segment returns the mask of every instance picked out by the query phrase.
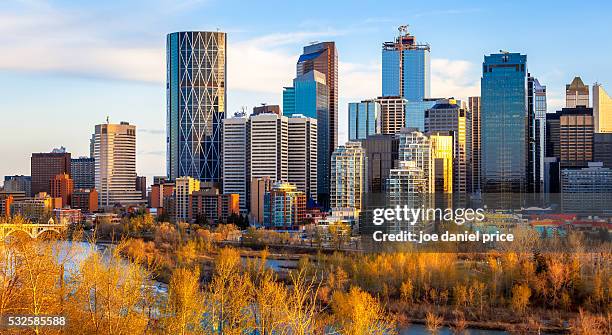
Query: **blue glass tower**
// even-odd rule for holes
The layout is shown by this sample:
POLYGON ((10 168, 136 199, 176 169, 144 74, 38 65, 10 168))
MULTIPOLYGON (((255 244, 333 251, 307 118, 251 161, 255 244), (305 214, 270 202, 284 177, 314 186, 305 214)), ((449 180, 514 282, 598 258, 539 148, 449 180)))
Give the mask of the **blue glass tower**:
POLYGON ((312 70, 294 79, 293 83, 293 87, 285 87, 283 94, 283 114, 287 116, 291 116, 295 114, 317 119, 317 129, 322 129, 323 131, 317 131, 317 199, 321 199, 325 202, 329 197, 330 164, 331 158, 328 153, 329 153, 331 143, 330 132, 324 131, 330 127, 329 98, 325 75, 317 70, 312 70))
POLYGON ((368 100, 357 103, 349 103, 348 115, 349 117, 349 141, 355 141, 368 138, 366 137, 368 136, 381 133, 380 112, 381 104, 373 100, 368 100))
POLYGON ((505 194, 526 192, 527 188, 528 121, 527 108, 527 57, 518 53, 503 52, 484 57, 483 72, 481 84, 481 186, 483 193, 505 194))
POLYGON ((167 173, 170 180, 183 176, 190 176, 204 182, 214 182, 221 185, 222 153, 222 122, 225 117, 226 93, 226 34, 221 32, 178 32, 167 35, 167 173))

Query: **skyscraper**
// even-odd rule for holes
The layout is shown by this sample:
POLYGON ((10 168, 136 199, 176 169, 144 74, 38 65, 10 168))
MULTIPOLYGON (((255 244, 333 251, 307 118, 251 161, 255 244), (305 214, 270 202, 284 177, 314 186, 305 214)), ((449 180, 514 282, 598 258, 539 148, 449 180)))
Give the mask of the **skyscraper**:
POLYGON ((416 42, 416 37, 408 33, 408 26, 401 26, 399 29, 399 36, 392 42, 384 42, 382 48, 382 96, 398 96, 406 99, 409 101, 419 101, 430 97, 430 46, 427 44, 420 44, 416 42))
MULTIPOLYGON (((283 95, 283 106, 286 116, 301 115, 317 120, 317 187, 317 198, 322 206, 328 208, 329 190, 329 186, 330 160, 331 156, 329 148, 333 140, 330 136, 330 124, 332 116, 329 109, 330 104, 329 87, 327 83, 325 74, 315 69, 298 75, 293 82, 293 87, 285 87, 283 95)), ((298 73, 302 73, 305 69, 298 66, 298 73)), ((308 61, 303 66, 308 68, 308 61)))
POLYGON ((483 71, 481 82, 481 187, 484 193, 496 193, 501 196, 500 200, 509 200, 509 193, 526 192, 527 188, 526 171, 527 149, 527 98, 526 94, 527 82, 527 57, 518 53, 503 52, 484 56, 483 71))
POLYGON ((532 193, 540 193, 542 181, 544 159, 545 143, 546 107, 547 109, 546 98, 546 86, 542 86, 537 79, 528 73, 527 84, 527 111, 528 133, 527 150, 528 154, 527 167, 527 192, 532 193))
POLYGON ((365 139, 368 136, 381 133, 380 104, 375 100, 365 100, 361 102, 349 103, 348 109, 349 125, 349 133, 348 135, 349 141, 353 141, 365 139))
MULTIPOLYGON (((320 42, 303 47, 303 54, 299 57, 296 68, 297 78, 311 71, 315 70, 325 75, 325 79, 327 87, 328 105, 328 113, 327 138, 329 138, 328 154, 329 158, 338 144, 338 67, 338 53, 334 42, 320 42)), ((324 133, 324 128, 319 124, 318 130, 324 133)), ((309 115, 298 111, 298 114, 309 115)), ((327 165, 328 170, 330 165, 327 165)))
POLYGON ((55 149, 49 153, 32 153, 31 160, 31 195, 35 195, 40 192, 50 192, 50 182, 57 174, 70 174, 71 170, 71 154, 66 152, 64 148, 60 149, 55 149))
POLYGON ((247 169, 247 153, 248 149, 247 132, 247 125, 248 119, 244 117, 232 117, 224 120, 223 127, 223 190, 227 193, 234 193, 239 195, 239 206, 242 213, 247 213, 247 190, 249 183, 247 169))
POLYGON ((454 164, 455 143, 454 138, 457 136, 452 132, 436 132, 429 135, 429 138, 431 142, 431 152, 434 168, 434 188, 433 192, 438 193, 453 193, 453 189, 457 187, 453 175, 455 173, 454 164))
POLYGON ((593 112, 595 132, 598 133, 612 133, 612 99, 606 92, 601 84, 597 83, 593 85, 593 112))
POLYGON ((302 192, 306 195, 306 199, 316 202, 317 198, 317 136, 318 132, 316 119, 306 117, 298 114, 295 114, 288 118, 288 181, 296 186, 297 190, 302 192))
POLYGON ((365 192, 367 177, 367 160, 365 151, 361 146, 361 142, 347 142, 346 144, 338 147, 332 156, 331 196, 331 207, 339 209, 342 208, 351 208, 357 215, 362 209, 363 197, 365 192))
POLYGON ((5 176, 4 178, 3 191, 10 192, 23 192, 25 196, 29 197, 31 194, 31 185, 32 181, 31 176, 17 175, 11 176, 5 176))
POLYGON ((64 173, 55 176, 50 182, 50 196, 54 198, 61 198, 62 202, 61 206, 63 207, 70 206, 72 202, 72 194, 74 190, 74 185, 73 181, 68 174, 64 173))
POLYGON ((74 182, 75 189, 91 189, 95 187, 95 163, 93 157, 80 157, 75 159, 71 159, 71 176, 74 182))
POLYGON ((589 107, 589 87, 583 83, 582 79, 578 76, 573 79, 571 83, 566 85, 566 108, 575 108, 578 106, 589 107))
POLYGON ((407 100, 400 97, 388 97, 380 97, 375 100, 381 105, 381 134, 395 134, 399 133, 401 129, 405 127, 406 108, 407 100))
POLYGON ((471 153, 471 165, 470 169, 471 173, 471 192, 475 193, 480 191, 480 180, 481 158, 481 128, 480 96, 468 98, 471 121, 470 122, 471 131, 470 129, 471 153))
POLYGON ((421 170, 423 174, 422 176, 425 180, 424 193, 433 193, 435 190, 434 181, 435 179, 434 162, 432 154, 432 147, 431 142, 428 137, 415 128, 405 128, 397 135, 399 139, 399 161, 412 161, 415 163, 409 166, 415 167, 421 170))
POLYGON ((360 140, 362 147, 365 149, 368 163, 367 180, 367 193, 383 193, 386 188, 385 184, 391 170, 395 167, 398 160, 398 151, 399 141, 395 135, 389 134, 370 135, 366 139, 360 140))
POLYGON ((275 181, 288 181, 288 117, 270 113, 251 116, 248 122, 248 150, 247 180, 251 180, 255 178, 268 177, 275 181))
POLYGON ((205 182, 221 183, 222 173, 222 122, 226 114, 226 34, 222 32, 192 32, 173 32, 167 36, 167 170, 169 179, 175 179, 181 176, 190 176, 205 182))
POLYGON ((467 130, 468 124, 467 115, 467 111, 461 107, 461 102, 453 98, 449 99, 439 99, 432 108, 426 110, 424 124, 425 132, 429 133, 440 132, 450 133, 453 137, 453 161, 452 165, 453 181, 453 193, 467 193, 468 177, 468 145, 467 141, 468 137, 467 130))
POLYGON ((594 132, 593 109, 580 106, 575 108, 564 108, 560 111, 547 114, 547 134, 546 138, 547 142, 547 157, 556 157, 559 159, 561 168, 574 167, 586 167, 593 157, 593 136, 594 132))
POLYGON ((145 203, 141 198, 141 192, 137 191, 135 187, 136 173, 136 127, 126 122, 122 122, 119 124, 100 124, 95 126, 94 141, 95 181, 95 187, 99 194, 99 206, 103 208, 110 208, 117 204, 124 205, 131 205, 145 203))

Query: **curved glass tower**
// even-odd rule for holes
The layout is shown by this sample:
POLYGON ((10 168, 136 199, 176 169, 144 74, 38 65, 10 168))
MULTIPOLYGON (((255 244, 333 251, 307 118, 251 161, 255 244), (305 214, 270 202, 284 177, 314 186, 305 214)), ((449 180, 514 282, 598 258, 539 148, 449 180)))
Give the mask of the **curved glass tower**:
POLYGON ((226 114, 226 34, 222 32, 175 32, 167 35, 167 169, 168 177, 173 180, 183 176, 190 176, 203 182, 214 182, 221 186, 222 152, 222 122, 226 114))

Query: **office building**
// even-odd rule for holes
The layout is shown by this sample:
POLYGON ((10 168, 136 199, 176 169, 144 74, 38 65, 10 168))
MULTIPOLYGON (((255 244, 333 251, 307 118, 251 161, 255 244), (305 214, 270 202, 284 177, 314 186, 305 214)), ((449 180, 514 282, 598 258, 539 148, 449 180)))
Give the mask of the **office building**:
POLYGON ((543 181, 544 193, 560 193, 561 191, 560 181, 561 175, 561 171, 558 157, 546 157, 544 163, 544 170, 543 181))
POLYGON ((362 147, 360 142, 347 142, 346 144, 338 147, 332 156, 331 195, 331 208, 351 208, 358 214, 362 209, 362 203, 367 181, 367 159, 365 150, 362 147))
POLYGON ((434 184, 435 177, 434 160, 433 161, 431 142, 428 137, 415 128, 405 128, 398 134, 399 142, 399 161, 414 161, 414 166, 423 172, 423 177, 426 181, 425 188, 425 193, 434 193, 435 189, 434 184))
MULTIPOLYGON (((247 214, 247 191, 249 184, 247 169, 247 154, 248 150, 247 131, 247 125, 248 119, 244 117, 232 117, 224 120, 223 131, 223 190, 227 193, 239 194, 239 204, 241 212, 247 214)), ((267 114, 265 113, 255 113, 252 115, 267 114)))
POLYGON ((57 175, 65 173, 70 175, 71 169, 71 162, 70 153, 67 153, 64 148, 56 149, 49 153, 33 153, 31 157, 31 196, 41 192, 49 192, 50 181, 57 175))
POLYGON ((420 131, 424 131, 425 116, 426 110, 430 109, 441 99, 437 98, 429 98, 418 101, 407 101, 405 109, 406 111, 405 119, 405 123, 404 127, 411 128, 415 128, 420 131))
POLYGON ((261 104, 261 106, 259 106, 253 107, 253 110, 252 115, 254 115, 272 113, 279 115, 283 114, 282 113, 279 105, 273 105, 261 104))
POLYGON ((432 193, 444 193, 448 194, 453 193, 454 189, 457 189, 456 183, 454 183, 454 174, 459 175, 454 168, 454 162, 459 161, 453 157, 455 157, 456 148, 455 133, 451 131, 445 132, 438 131, 429 134, 429 138, 431 143, 431 153, 434 169, 434 189, 432 193))
POLYGON ((156 183, 151 186, 151 191, 149 195, 149 208, 157 208, 157 216, 161 215, 164 211, 164 207, 167 199, 173 196, 174 192, 175 184, 173 183, 166 182, 164 183, 156 183))
MULTIPOLYGON (((327 134, 324 137, 328 139, 327 144, 319 140, 319 147, 327 150, 327 161, 323 163, 329 163, 329 159, 338 144, 338 115, 339 111, 338 94, 338 53, 336 47, 335 42, 321 42, 311 44, 303 48, 303 54, 298 58, 296 76, 299 77, 313 71, 317 71, 323 74, 326 82, 328 102, 328 109, 327 121, 325 127, 319 122, 318 129, 321 134, 327 134)), ((298 109, 296 113, 311 117, 308 113, 304 113, 298 109)), ((328 197, 329 190, 319 188, 318 192, 326 192, 328 197)), ((329 184, 329 178, 324 183, 327 188, 329 184)), ((327 164, 325 169, 329 170, 329 164, 327 164)), ((320 156, 319 161, 324 159, 320 156)), ((320 166, 323 162, 319 162, 320 166)), ((329 176, 328 172, 325 176, 329 176)))
POLYGON ((78 157, 80 158, 71 159, 71 171, 70 175, 74 182, 75 189, 90 189, 95 187, 95 163, 93 157, 78 157))
POLYGON ((566 101, 565 108, 575 108, 579 106, 585 107, 589 107, 589 87, 583 83, 582 79, 578 76, 575 76, 571 83, 566 85, 566 101))
POLYGON ((367 193, 384 193, 386 189, 386 181, 389 176, 390 169, 395 168, 398 160, 399 140, 395 135, 389 134, 381 134, 377 135, 372 135, 360 141, 362 146, 366 153, 368 165, 367 178, 367 193))
POLYGON ((239 194, 220 194, 219 189, 213 186, 206 186, 199 190, 192 192, 189 197, 190 201, 189 206, 189 221, 198 223, 205 222, 212 225, 227 223, 227 218, 232 215, 240 215, 239 200, 239 194))
POLYGON ((175 222, 187 222, 190 218, 189 213, 191 208, 190 201, 190 197, 193 192, 200 190, 200 180, 192 177, 184 176, 185 177, 180 177, 175 180, 174 195, 174 216, 173 218, 175 222))
MULTIPOLYGON (((331 118, 329 89, 325 74, 315 69, 307 72, 299 71, 298 77, 294 79, 292 88, 286 88, 283 97, 283 104, 286 116, 301 115, 317 120, 317 166, 317 189, 318 193, 317 198, 323 207, 328 207, 329 189, 329 180, 330 158, 331 154, 329 148, 332 144, 334 139, 331 136, 332 131, 330 127, 331 118)), ((337 124, 336 128, 333 132, 337 132, 337 124)))
POLYGON ((527 170, 527 192, 532 193, 540 193, 543 179, 543 175, 545 151, 545 133, 547 107, 546 98, 546 86, 541 85, 537 78, 535 78, 528 74, 527 89, 528 99, 527 103, 528 111, 528 136, 527 149, 528 153, 527 170))
POLYGON ((612 99, 606 92, 601 84, 597 83, 593 85, 593 112, 595 132, 598 133, 612 133, 612 99))
POLYGON ((72 194, 71 203, 71 207, 75 209, 80 209, 84 213, 95 213, 98 209, 98 192, 94 189, 75 189, 72 194))
POLYGON ((349 141, 363 140, 369 136, 372 135, 381 133, 381 108, 380 103, 375 100, 365 100, 358 103, 349 103, 348 109, 349 131, 348 135, 349 141))
POLYGON ((481 158, 481 128, 480 96, 470 97, 469 96, 468 101, 470 120, 470 139, 471 143, 470 152, 471 150, 470 158, 471 162, 470 166, 471 182, 471 192, 476 193, 480 191, 480 180, 481 158))
POLYGON ((61 207, 66 207, 71 205, 71 200, 74 189, 74 185, 73 181, 68 174, 57 174, 50 182, 50 196, 54 198, 61 198, 61 207))
POLYGON ((561 176, 562 207, 564 211, 584 213, 589 215, 606 214, 612 214, 612 209, 609 207, 612 202, 612 169, 603 167, 602 162, 590 162, 587 167, 579 169, 561 169, 561 176))
POLYGON ((167 144, 167 176, 172 180, 182 176, 190 176, 204 182, 214 182, 221 185, 222 171, 222 122, 226 115, 226 34, 222 32, 202 32, 191 31, 171 33, 167 35, 167 144))
POLYGON ((122 206, 143 204, 141 192, 137 191, 135 186, 136 174, 136 127, 126 122, 122 122, 119 124, 100 124, 95 126, 94 139, 95 187, 99 194, 99 207, 108 209, 118 204, 122 206))
POLYGON ((425 111, 424 129, 426 133, 442 133, 451 134, 453 139, 452 149, 453 148, 452 158, 453 188, 452 193, 460 193, 464 194, 468 192, 468 166, 469 162, 468 155, 468 115, 467 110, 461 107, 461 102, 455 99, 439 99, 433 107, 425 111))
POLYGON ((140 192, 141 194, 141 199, 146 200, 147 200, 147 189, 146 176, 137 176, 135 180, 135 184, 136 190, 140 192))
POLYGON ((307 201, 314 203, 317 201, 317 170, 318 148, 317 140, 318 128, 316 119, 303 116, 298 114, 295 114, 288 118, 288 182, 295 185, 297 190, 303 192, 306 196, 307 201))
POLYGON ((409 101, 419 101, 430 97, 430 45, 417 43, 415 36, 408 33, 407 25, 399 28, 399 35, 394 41, 383 43, 382 50, 382 96, 398 96, 406 99, 409 101))
MULTIPOLYGON (((391 169, 389 177, 387 180, 387 193, 389 206, 408 206, 408 208, 420 208, 424 206, 428 208, 426 200, 429 192, 429 179, 426 172, 422 168, 418 166, 416 161, 400 161, 397 168, 391 169)), ((397 230, 399 224, 392 221, 391 225, 396 226, 393 230, 397 230)))
POLYGON ((559 159, 561 168, 572 167, 586 167, 589 162, 593 160, 593 132, 594 128, 593 115, 593 109, 581 106, 574 108, 565 108, 555 113, 548 113, 546 116, 546 153, 547 157, 556 157, 559 159))
POLYGON ((381 134, 395 134, 399 133, 401 129, 405 127, 406 121, 406 110, 407 100, 401 97, 380 97, 375 100, 381 105, 381 134))
POLYGON ((7 192, 22 192, 29 196, 31 193, 31 176, 17 175, 11 176, 5 176, 4 179, 3 190, 7 192))
POLYGON ((612 133, 595 133, 593 140, 593 162, 602 162, 604 165, 604 167, 612 168, 612 133))
POLYGON ((275 114, 261 114, 250 117, 248 123, 248 151, 247 180, 263 177, 269 177, 276 181, 284 181, 288 180, 288 117, 275 114))
POLYGON ((527 82, 527 57, 518 53, 503 52, 484 57, 483 70, 481 81, 481 187, 483 193, 495 193, 499 195, 501 200, 510 200, 510 193, 523 193, 527 191, 527 144, 527 98, 526 94, 527 82))
POLYGON ((60 208, 62 207, 62 202, 61 198, 54 198, 45 192, 40 192, 33 197, 29 197, 19 201, 14 201, 11 205, 11 215, 18 215, 35 223, 47 223, 42 221, 51 214, 53 209, 60 208))
POLYGON ((51 216, 53 223, 60 224, 74 224, 81 223, 83 219, 83 215, 80 209, 64 208, 56 208, 52 210, 51 216))
POLYGON ((264 195, 264 216, 263 223, 265 227, 277 229, 294 229, 303 224, 305 219, 306 197, 303 192, 297 191, 296 186, 289 183, 275 182, 270 190, 264 195))
POLYGON ((264 224, 264 206, 265 194, 270 191, 274 182, 270 177, 264 176, 266 177, 258 177, 251 179, 250 186, 250 204, 249 206, 250 210, 251 222, 258 224, 264 224))

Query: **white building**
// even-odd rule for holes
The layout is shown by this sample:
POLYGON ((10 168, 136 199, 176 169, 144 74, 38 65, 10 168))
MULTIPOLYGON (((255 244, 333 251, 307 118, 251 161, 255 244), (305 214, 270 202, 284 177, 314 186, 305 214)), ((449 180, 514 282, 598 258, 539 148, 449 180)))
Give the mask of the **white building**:
POLYGON ((244 117, 232 117, 224 120, 223 133, 223 167, 222 171, 223 177, 223 189, 224 193, 234 193, 239 195, 239 204, 241 213, 246 213, 247 209, 247 190, 249 186, 249 182, 247 178, 247 152, 248 148, 247 133, 247 123, 248 119, 244 117))
POLYGON ((176 178, 175 183, 174 193, 175 203, 174 220, 177 222, 187 222, 189 218, 189 209, 190 205, 189 200, 189 196, 195 191, 200 191, 200 181, 188 176, 176 178))
POLYGON ((126 122, 122 122, 119 124, 101 124, 95 126, 95 132, 93 136, 94 143, 93 147, 95 163, 95 187, 99 194, 99 206, 102 208, 110 208, 117 204, 124 205, 135 205, 144 203, 141 192, 136 190, 136 127, 126 122))
POLYGON ((331 208, 352 208, 358 214, 362 209, 363 196, 366 188, 367 178, 367 160, 365 151, 360 142, 347 142, 346 144, 337 148, 334 152, 331 159, 331 208))
POLYGON ((298 191, 304 192, 308 200, 309 199, 317 200, 317 120, 297 114, 293 114, 288 120, 288 181, 296 186, 298 191))
POLYGON ((288 118, 284 116, 270 113, 251 116, 248 123, 248 138, 249 142, 248 167, 248 179, 264 177, 269 177, 275 181, 288 181, 288 118))

